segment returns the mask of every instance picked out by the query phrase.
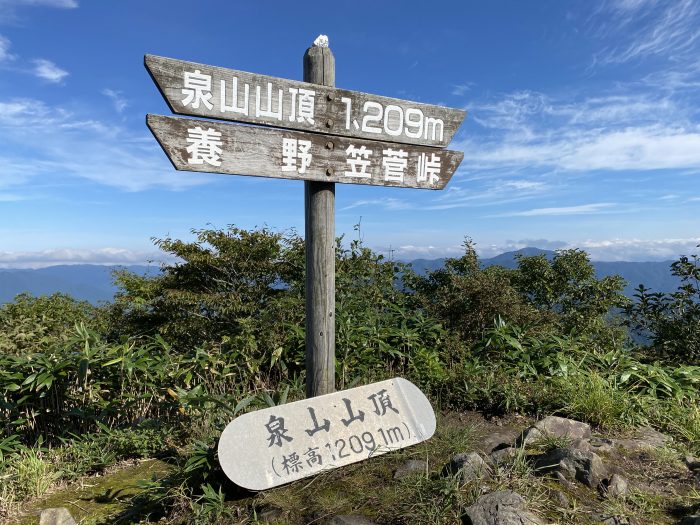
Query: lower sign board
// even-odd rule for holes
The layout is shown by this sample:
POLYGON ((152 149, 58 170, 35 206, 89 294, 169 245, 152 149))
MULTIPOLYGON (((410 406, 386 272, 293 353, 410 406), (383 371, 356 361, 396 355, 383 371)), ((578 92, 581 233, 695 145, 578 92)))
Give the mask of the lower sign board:
POLYGON ((418 387, 401 377, 257 411, 242 415, 229 424, 222 433, 218 448, 219 461, 226 475, 237 485, 253 490, 263 490, 425 441, 433 435, 436 427, 435 414, 428 400, 418 387))
POLYGON ((240 125, 224 124, 184 118, 147 115, 147 124, 176 169, 180 170, 303 180, 376 185, 439 190, 445 186, 461 163, 463 152, 384 142, 240 125))

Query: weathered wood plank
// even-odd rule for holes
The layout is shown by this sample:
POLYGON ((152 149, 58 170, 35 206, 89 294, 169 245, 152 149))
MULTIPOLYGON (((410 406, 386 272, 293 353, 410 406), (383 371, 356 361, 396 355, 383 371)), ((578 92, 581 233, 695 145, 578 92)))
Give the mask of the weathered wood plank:
POLYGON ((465 110, 413 102, 274 77, 145 54, 145 66, 173 112, 179 114, 234 121, 320 133, 438 147, 444 147, 449 143, 465 117, 465 110))
MULTIPOLYGON (((308 398, 335 392, 335 182, 304 181, 305 209, 305 290, 306 394, 308 398)), ((333 87, 335 83, 335 59, 329 47, 312 46, 305 52, 303 62, 304 80, 311 83, 333 87)))
POLYGON ((463 152, 339 137, 286 130, 227 124, 185 118, 147 115, 147 124, 176 169, 180 170, 303 180, 429 189, 443 189, 458 167, 463 157, 463 152), (214 143, 220 152, 212 152, 213 164, 201 159, 195 147, 202 132, 216 134, 214 143), (284 140, 296 146, 297 158, 283 156, 284 140), (403 166, 405 160, 405 169, 401 172, 395 168, 403 166), (308 148, 307 153, 299 153, 301 148, 308 148), (366 176, 361 176, 364 169, 366 176))
POLYGON ((224 473, 237 485, 254 490, 264 490, 415 444, 429 439, 434 433, 436 426, 435 413, 428 399, 415 385, 401 377, 248 413, 236 418, 224 429, 218 444, 218 458, 224 473))

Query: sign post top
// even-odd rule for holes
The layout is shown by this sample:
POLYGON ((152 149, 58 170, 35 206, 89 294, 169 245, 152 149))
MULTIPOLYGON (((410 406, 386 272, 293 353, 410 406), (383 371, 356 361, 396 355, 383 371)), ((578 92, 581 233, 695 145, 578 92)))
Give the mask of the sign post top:
POLYGON ((151 55, 145 55, 144 64, 173 112, 178 114, 233 121, 350 137, 444 148, 450 141, 466 116, 464 110, 414 102, 246 72, 151 55))

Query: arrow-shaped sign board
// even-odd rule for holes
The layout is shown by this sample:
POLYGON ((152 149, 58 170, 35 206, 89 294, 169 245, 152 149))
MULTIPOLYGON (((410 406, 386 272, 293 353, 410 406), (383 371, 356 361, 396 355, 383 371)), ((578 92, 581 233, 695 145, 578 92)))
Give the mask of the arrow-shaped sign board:
POLYGON ((350 91, 318 85, 145 54, 145 65, 172 111, 178 114, 233 121, 350 137, 436 147, 444 147, 449 143, 465 117, 465 111, 461 110, 350 91))
POLYGON ((433 435, 436 427, 435 414, 428 400, 418 387, 401 377, 248 413, 236 418, 224 429, 218 444, 219 461, 226 475, 239 486, 254 490, 261 490, 284 484, 324 471, 353 463, 427 440, 433 435))
POLYGON ((463 158, 462 152, 424 147, 260 127, 233 125, 175 117, 147 115, 147 124, 176 169, 181 170, 257 176, 312 181, 319 181, 430 189, 442 189, 452 176, 463 158))

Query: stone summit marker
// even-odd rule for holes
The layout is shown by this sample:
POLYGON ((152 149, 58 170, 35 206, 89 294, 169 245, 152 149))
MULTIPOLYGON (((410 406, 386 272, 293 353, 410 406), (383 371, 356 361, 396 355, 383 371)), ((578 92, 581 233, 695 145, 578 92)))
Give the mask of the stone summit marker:
POLYGON ((267 489, 418 443, 431 438, 436 428, 435 414, 427 398, 415 385, 401 377, 244 414, 230 423, 222 433, 218 448, 219 461, 226 475, 237 485, 253 490, 267 489))

